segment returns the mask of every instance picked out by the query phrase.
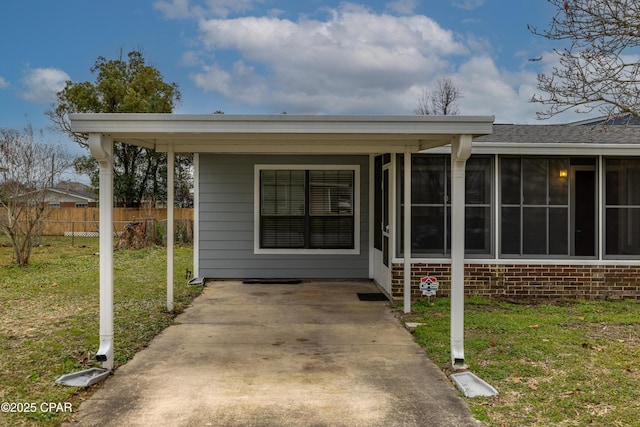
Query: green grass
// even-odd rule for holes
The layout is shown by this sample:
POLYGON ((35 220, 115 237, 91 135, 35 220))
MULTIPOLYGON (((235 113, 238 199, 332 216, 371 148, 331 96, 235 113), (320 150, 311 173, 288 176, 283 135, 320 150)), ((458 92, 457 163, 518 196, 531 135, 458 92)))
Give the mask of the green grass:
MULTIPOLYGON (((640 304, 632 301, 577 301, 527 305, 492 301, 475 297, 465 300, 465 360, 471 371, 498 389, 500 395, 496 397, 467 399, 474 416, 491 426, 583 426, 590 425, 627 426, 640 425, 640 304)), ((425 322, 415 330, 415 338, 428 354, 445 372, 450 373, 450 343, 449 339, 450 305, 448 299, 438 298, 429 302, 425 300, 415 303, 411 321, 425 322)))
MULTIPOLYGON (((465 305, 465 360, 470 370, 496 387, 500 393, 498 397, 467 399, 475 417, 492 426, 581 426, 592 425, 625 426, 640 425, 640 304, 633 302, 581 301, 527 305, 468 298, 465 305)), ((72 247, 70 238, 47 238, 44 247, 34 248, 31 266, 23 269, 12 265, 11 250, 0 237, 0 402, 29 403, 70 402, 74 410, 94 389, 55 386, 53 381, 63 374, 99 365, 93 359, 99 343, 98 239, 76 239, 72 247)), ((122 365, 164 328, 173 322, 174 314, 166 312, 165 248, 152 247, 138 251, 115 251, 115 344, 116 366, 122 365)), ((415 332, 415 339, 445 372, 450 373, 449 299, 435 297, 430 304, 426 299, 414 304, 411 320, 424 322, 415 332)), ((176 312, 181 311, 200 292, 200 288, 185 286, 184 271, 192 265, 192 249, 176 248, 175 275, 176 312)), ((22 414, 0 413, 0 426, 56 426, 70 419, 69 413, 38 412, 22 414)))
MULTIPOLYGON (((0 402, 35 403, 38 408, 42 402, 71 402, 73 410, 77 409, 79 402, 87 397, 93 389, 57 386, 53 383, 60 375, 100 365, 94 359, 99 343, 99 272, 98 239, 76 238, 72 247, 70 238, 46 238, 44 247, 34 247, 31 266, 23 269, 13 265, 11 248, 4 245, 5 241, 0 238, 0 402)), ((115 364, 116 368, 132 358, 135 353, 146 346, 155 335, 172 323, 176 313, 181 311, 202 291, 200 287, 186 286, 185 269, 192 269, 192 248, 175 248, 174 280, 175 308, 173 313, 166 312, 166 248, 152 247, 137 251, 121 250, 115 252, 114 291, 115 364)), ((0 426, 32 425, 43 426, 56 426, 70 419, 70 414, 38 410, 34 413, 0 413, 0 426)))

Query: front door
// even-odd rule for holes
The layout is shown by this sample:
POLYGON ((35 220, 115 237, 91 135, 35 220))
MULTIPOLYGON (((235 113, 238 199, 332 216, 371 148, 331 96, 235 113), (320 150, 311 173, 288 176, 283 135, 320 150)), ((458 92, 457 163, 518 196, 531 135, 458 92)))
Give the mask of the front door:
POLYGON ((390 221, 390 155, 381 155, 375 157, 374 166, 374 235, 374 280, 384 289, 391 294, 391 285, 390 262, 391 258, 390 247, 391 236, 390 221))
POLYGON ((585 166, 574 166, 572 169, 572 201, 573 208, 572 215, 573 245, 572 255, 589 257, 596 256, 596 176, 595 167, 585 166))

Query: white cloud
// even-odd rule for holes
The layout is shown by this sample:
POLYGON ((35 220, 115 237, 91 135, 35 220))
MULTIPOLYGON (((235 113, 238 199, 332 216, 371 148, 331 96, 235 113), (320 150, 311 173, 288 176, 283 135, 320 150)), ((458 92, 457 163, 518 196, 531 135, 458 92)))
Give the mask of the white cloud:
MULTIPOLYGON (((460 35, 443 28, 429 17, 422 15, 395 16, 383 13, 375 13, 363 6, 343 2, 338 9, 324 9, 326 19, 301 18, 294 20, 281 18, 279 14, 240 17, 232 19, 197 19, 201 51, 194 48, 183 55, 183 64, 194 68, 189 77, 198 89, 223 96, 228 105, 238 107, 240 111, 227 107, 227 113, 240 112, 244 109, 273 113, 285 111, 289 113, 336 114, 412 114, 423 89, 432 87, 438 79, 449 76, 461 90, 463 95, 459 102, 460 113, 468 115, 495 115, 498 123, 536 123, 535 114, 542 106, 528 102, 536 88, 537 67, 526 65, 514 71, 499 68, 491 56, 495 51, 488 39, 472 34, 460 35)), ((388 3, 387 8, 404 6, 409 7, 414 1, 388 3)), ((464 2, 465 7, 480 7, 484 1, 469 0, 464 2)), ((541 65, 550 66, 546 56, 541 65)))
POLYGON ((414 13, 415 9, 418 5, 418 0, 396 0, 387 4, 387 8, 392 11, 402 15, 409 15, 414 13))
POLYGON ((468 115, 496 115, 496 122, 503 123, 536 123, 535 113, 541 106, 528 102, 535 91, 537 73, 525 70, 513 72, 498 68, 490 57, 486 56, 473 57, 461 66, 452 78, 461 90, 463 97, 459 100, 460 113, 468 115))
POLYGON ((0 89, 5 89, 9 87, 10 87, 10 83, 5 79, 1 76, 0 77, 0 89))
POLYGON ((203 46, 220 57, 227 51, 238 53, 242 59, 226 70, 220 60, 191 75, 196 85, 206 90, 217 91, 234 100, 255 105, 271 105, 292 112, 345 112, 356 111, 408 113, 414 106, 402 106, 406 111, 397 111, 400 106, 394 100, 406 95, 416 81, 428 81, 432 75, 439 75, 451 66, 446 58, 468 54, 466 47, 457 40, 453 32, 443 29, 427 16, 410 16, 402 17, 374 14, 362 7, 346 4, 330 12, 330 17, 325 21, 305 19, 294 21, 272 17, 251 17, 203 20, 200 25, 203 46))
POLYGON ((29 102, 38 103, 47 103, 55 100, 56 93, 63 89, 66 81, 70 80, 70 76, 65 72, 61 70, 53 68, 37 68, 33 69, 29 69, 23 79, 25 90, 21 93, 21 97, 29 102))
POLYGON ((159 0, 154 3, 154 8, 161 11, 167 18, 172 19, 179 19, 188 18, 192 16, 192 14, 189 3, 189 0, 159 0))
POLYGON ((485 0, 458 0, 453 2, 453 6, 466 10, 473 10, 478 8, 482 6, 487 1, 485 0))
POLYGON ((154 3, 154 7, 159 10, 169 19, 200 18, 206 18, 211 17, 226 18, 230 15, 236 13, 240 13, 252 10, 256 1, 260 2, 262 0, 158 0, 154 3))
POLYGON ((190 67, 194 67, 203 64, 202 60, 200 56, 199 52, 193 51, 185 51, 182 55, 180 62, 182 66, 190 67))

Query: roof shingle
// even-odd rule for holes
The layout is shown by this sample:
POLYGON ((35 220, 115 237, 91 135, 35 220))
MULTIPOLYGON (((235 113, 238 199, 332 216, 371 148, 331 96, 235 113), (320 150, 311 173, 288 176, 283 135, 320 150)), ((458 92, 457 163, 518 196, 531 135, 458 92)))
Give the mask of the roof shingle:
POLYGON ((482 136, 474 138, 474 142, 535 143, 581 143, 614 144, 640 144, 640 126, 631 125, 623 126, 603 126, 562 124, 558 125, 528 125, 494 124, 492 134, 482 136))

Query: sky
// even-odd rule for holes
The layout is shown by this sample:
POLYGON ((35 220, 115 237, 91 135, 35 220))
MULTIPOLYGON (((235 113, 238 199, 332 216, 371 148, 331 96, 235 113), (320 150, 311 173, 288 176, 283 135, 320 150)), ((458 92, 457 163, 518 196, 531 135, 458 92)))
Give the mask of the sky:
POLYGON ((228 114, 412 114, 424 89, 432 89, 438 80, 450 78, 462 94, 457 106, 461 115, 494 115, 497 123, 562 123, 588 118, 568 112, 549 121, 538 121, 535 114, 542 106, 528 101, 536 91, 536 76, 558 63, 553 50, 561 45, 530 33, 527 24, 546 29, 555 12, 545 0, 398 0, 374 1, 278 0, 23 0, 1 2, 0 51, 0 128, 22 129, 27 123, 42 131, 46 140, 74 146, 67 137, 53 131, 45 113, 67 80, 96 82, 91 67, 100 56, 113 60, 133 50, 141 50, 147 63, 156 67, 166 82, 177 83, 183 96, 174 113, 205 114, 220 110, 228 114))

